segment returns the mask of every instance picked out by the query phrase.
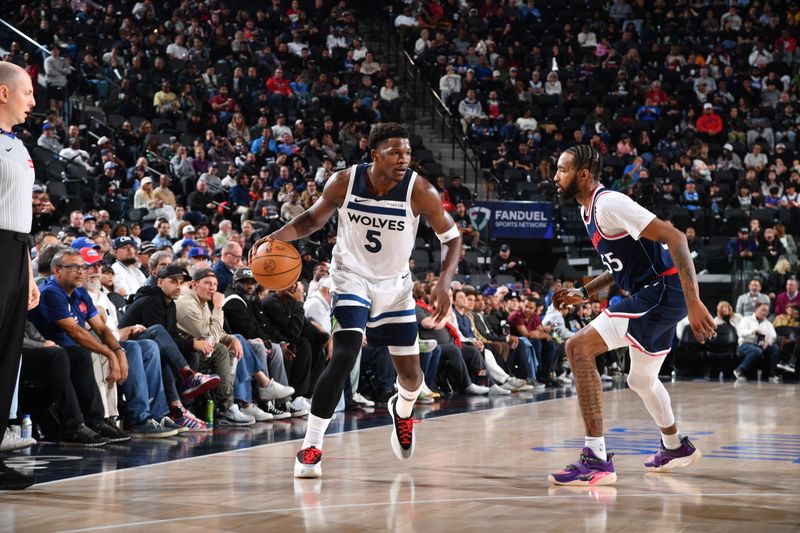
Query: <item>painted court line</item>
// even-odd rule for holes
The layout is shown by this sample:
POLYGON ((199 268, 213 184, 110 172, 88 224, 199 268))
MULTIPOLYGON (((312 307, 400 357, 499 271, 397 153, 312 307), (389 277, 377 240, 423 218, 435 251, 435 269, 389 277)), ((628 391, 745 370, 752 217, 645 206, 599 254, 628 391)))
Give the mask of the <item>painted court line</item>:
MULTIPOLYGON (((409 500, 331 505, 314 505, 267 510, 260 510, 225 513, 215 513, 196 516, 132 522, 103 526, 59 531, 58 533, 72 533, 107 530, 131 527, 157 525, 220 518, 226 518, 283 513, 287 513, 309 509, 316 511, 343 509, 355 509, 369 507, 382 507, 407 504, 422 505, 473 502, 508 501, 529 501, 551 499, 586 499, 587 494, 569 494, 571 495, 503 496, 495 496, 445 499, 409 500)), ((772 497, 799 497, 800 493, 743 493, 727 492, 725 493, 703 493, 702 497, 753 497, 757 498, 772 497)), ((648 492, 617 495, 616 498, 666 498, 697 497, 692 493, 659 493, 648 492)), ((600 489, 613 487, 597 487, 600 489)))
MULTIPOLYGON (((29 492, 33 492, 37 488, 75 480, 84 480, 96 477, 112 474, 150 468, 203 459, 223 455, 255 450, 295 442, 302 442, 302 438, 290 440, 268 443, 232 450, 226 450, 193 457, 177 459, 156 463, 106 471, 61 479, 36 484, 29 492)), ((562 400, 575 400, 575 395, 563 398, 553 398, 506 406, 490 407, 492 408, 450 414, 424 419, 426 424, 442 419, 453 417, 493 411, 497 411, 524 407, 562 400)), ((384 429, 390 425, 390 422, 385 425, 362 429, 352 430, 326 435, 326 439, 336 435, 344 435, 353 433, 384 429)), ((611 390, 603 392, 610 393, 630 390, 624 388, 611 390)))

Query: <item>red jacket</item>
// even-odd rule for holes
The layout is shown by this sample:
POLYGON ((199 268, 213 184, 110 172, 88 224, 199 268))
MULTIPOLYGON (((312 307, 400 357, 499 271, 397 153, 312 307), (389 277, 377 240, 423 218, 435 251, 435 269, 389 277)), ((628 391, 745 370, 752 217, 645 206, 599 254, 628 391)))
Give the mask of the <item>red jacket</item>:
POLYGON ((289 81, 285 79, 281 78, 272 77, 267 80, 266 85, 271 94, 278 94, 291 97, 292 93, 289 81))
POLYGON ((709 113, 703 113, 697 121, 696 125, 698 132, 715 135, 721 132, 723 128, 723 123, 721 117, 713 112, 709 113))

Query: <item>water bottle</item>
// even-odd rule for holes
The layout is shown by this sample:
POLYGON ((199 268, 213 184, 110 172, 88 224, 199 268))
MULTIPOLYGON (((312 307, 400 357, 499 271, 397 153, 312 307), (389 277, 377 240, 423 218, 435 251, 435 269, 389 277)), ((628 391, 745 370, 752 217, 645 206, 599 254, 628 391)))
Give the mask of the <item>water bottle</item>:
POLYGON ((20 435, 22 439, 27 439, 32 437, 32 422, 29 414, 24 414, 22 423, 20 435))
POLYGON ((209 426, 214 426, 214 418, 215 404, 213 399, 209 399, 206 407, 207 411, 206 416, 206 421, 209 426))

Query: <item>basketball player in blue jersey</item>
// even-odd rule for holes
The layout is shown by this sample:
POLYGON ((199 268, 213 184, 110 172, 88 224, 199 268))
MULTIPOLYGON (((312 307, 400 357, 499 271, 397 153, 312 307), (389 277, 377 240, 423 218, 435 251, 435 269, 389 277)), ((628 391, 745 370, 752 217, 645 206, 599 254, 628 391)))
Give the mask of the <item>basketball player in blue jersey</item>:
POLYGON ((577 145, 566 150, 559 158, 554 179, 562 200, 574 199, 580 204, 583 220, 592 242, 607 270, 581 288, 557 291, 553 297, 554 305, 559 308, 584 302, 615 283, 631 296, 609 307, 566 343, 566 351, 575 379, 578 399, 586 430, 585 445, 578 461, 549 476, 550 483, 561 485, 609 485, 617 480, 610 454, 607 455, 603 434, 602 389, 594 358, 608 350, 629 346, 631 363, 627 383, 639 395, 661 432, 661 448, 643 464, 646 470, 660 472, 693 465, 702 455, 687 438, 679 433, 667 391, 658 378, 660 368, 670 348, 677 323, 688 315, 690 326, 701 344, 716 335, 712 317, 700 299, 695 270, 684 234, 623 194, 603 188, 598 181, 602 168, 602 157, 598 151, 587 145, 577 145))
POLYGON ((364 333, 372 346, 387 346, 398 374, 397 393, 387 403, 393 422, 390 445, 399 459, 410 459, 414 449, 412 410, 423 383, 417 340, 417 324, 408 261, 415 242, 419 215, 425 215, 441 242, 444 250, 440 277, 431 294, 435 322, 442 323, 451 313, 450 284, 458 263, 460 247, 460 232, 450 216, 444 211, 436 189, 410 169, 411 149, 406 128, 396 123, 385 123, 373 128, 368 141, 372 164, 359 164, 333 174, 326 184, 321 197, 312 207, 275 232, 256 243, 250 253, 251 260, 261 243, 273 240, 294 241, 318 231, 334 213, 338 211, 338 229, 331 267, 333 316, 335 320, 332 358, 314 388, 306 435, 301 449, 296 456, 294 475, 299 478, 317 478, 321 476, 322 440, 361 346, 364 333))

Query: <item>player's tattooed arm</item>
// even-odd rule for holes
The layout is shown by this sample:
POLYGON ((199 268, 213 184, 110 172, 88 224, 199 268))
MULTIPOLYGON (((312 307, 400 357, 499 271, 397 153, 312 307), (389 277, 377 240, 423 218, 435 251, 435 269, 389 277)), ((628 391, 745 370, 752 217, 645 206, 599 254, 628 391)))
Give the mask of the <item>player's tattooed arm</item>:
POLYGON ((594 297, 599 293, 613 285, 615 282, 610 272, 606 271, 593 279, 585 285, 590 298, 594 297))
POLYGON ((656 218, 641 232, 641 236, 667 245, 671 257, 679 275, 681 285, 688 311, 688 317, 691 328, 699 342, 702 343, 716 336, 716 325, 710 313, 700 299, 698 281, 685 234, 670 224, 656 218))

